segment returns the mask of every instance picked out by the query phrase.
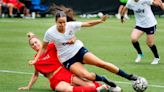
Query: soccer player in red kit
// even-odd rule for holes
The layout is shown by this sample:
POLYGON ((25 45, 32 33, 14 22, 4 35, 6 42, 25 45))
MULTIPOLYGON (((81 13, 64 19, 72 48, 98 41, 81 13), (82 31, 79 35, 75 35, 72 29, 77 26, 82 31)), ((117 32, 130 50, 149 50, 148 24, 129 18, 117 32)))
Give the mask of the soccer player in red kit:
POLYGON ((23 3, 19 2, 19 0, 3 0, 3 3, 6 4, 9 9, 9 17, 13 17, 13 10, 14 8, 19 10, 19 12, 23 13, 25 17, 26 16, 29 16, 29 9, 27 9, 23 3))
MULTIPOLYGON (((65 92, 101 92, 105 90, 106 92, 108 89, 108 87, 104 85, 99 84, 101 83, 85 81, 74 75, 62 66, 57 57, 57 52, 55 52, 56 50, 55 45, 52 43, 50 43, 46 49, 46 52, 41 55, 37 62, 37 63, 34 64, 35 69, 35 73, 32 76, 30 81, 29 82, 28 86, 18 88, 20 89, 18 90, 27 90, 31 88, 32 86, 36 81, 38 77, 39 73, 43 74, 45 77, 49 79, 51 89, 53 90, 65 92), (77 86, 72 86, 72 85, 76 85, 77 86)), ((33 49, 37 52, 38 52, 42 45, 41 42, 33 33, 29 33, 28 35, 29 39, 29 43, 32 48, 33 49)), ((73 38, 69 40, 76 39, 74 38, 73 38)))

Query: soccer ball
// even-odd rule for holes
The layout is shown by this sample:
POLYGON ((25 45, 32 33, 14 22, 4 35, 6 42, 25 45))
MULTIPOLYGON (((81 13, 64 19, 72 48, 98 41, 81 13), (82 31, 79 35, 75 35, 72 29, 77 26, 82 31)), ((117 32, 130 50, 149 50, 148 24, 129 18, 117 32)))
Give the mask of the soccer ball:
POLYGON ((101 12, 100 12, 97 14, 99 18, 103 17, 104 14, 101 12))
POLYGON ((133 89, 137 92, 144 92, 147 88, 148 87, 148 83, 146 79, 142 77, 138 77, 138 79, 137 80, 132 82, 132 85, 133 89))

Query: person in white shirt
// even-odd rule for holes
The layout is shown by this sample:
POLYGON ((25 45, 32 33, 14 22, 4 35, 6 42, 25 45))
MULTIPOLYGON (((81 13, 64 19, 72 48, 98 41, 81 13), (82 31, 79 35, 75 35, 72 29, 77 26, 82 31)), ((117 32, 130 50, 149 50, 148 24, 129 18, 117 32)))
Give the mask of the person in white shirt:
POLYGON ((157 22, 153 13, 151 9, 151 5, 158 6, 163 10, 164 10, 164 3, 160 0, 128 0, 128 1, 125 7, 122 9, 121 14, 121 21, 123 24, 124 20, 124 15, 127 10, 130 9, 134 11, 134 13, 136 21, 136 25, 131 34, 131 41, 138 54, 136 60, 135 58, 135 62, 140 62, 144 55, 140 47, 140 45, 138 41, 141 36, 145 33, 147 34, 146 42, 149 47, 153 53, 154 55, 154 60, 150 63, 153 64, 158 64, 160 59, 157 49, 156 45, 155 44, 154 34, 156 30, 156 28, 157 22))
MULTIPOLYGON (((77 32, 82 27, 90 27, 104 22, 105 20, 106 22, 107 17, 106 15, 101 18, 102 19, 85 22, 79 22, 75 21, 71 22, 67 22, 66 15, 64 12, 60 11, 56 13, 56 25, 53 26, 48 29, 45 34, 42 48, 39 52, 34 60, 29 61, 29 64, 35 64, 35 63, 40 56, 40 54, 44 53, 45 50, 49 42, 54 42, 56 46, 60 62, 69 70, 73 73, 83 78, 94 81, 102 81, 111 86, 111 84, 104 76, 100 76, 94 73, 91 73, 86 70, 83 65, 84 64, 94 65, 107 70, 109 71, 125 78, 132 81, 136 81, 138 77, 132 74, 128 74, 114 65, 110 63, 104 61, 97 57, 86 49, 81 41, 76 39, 77 40, 69 40, 75 37, 75 32, 77 32)), ((121 90, 117 91, 120 92, 121 90)))

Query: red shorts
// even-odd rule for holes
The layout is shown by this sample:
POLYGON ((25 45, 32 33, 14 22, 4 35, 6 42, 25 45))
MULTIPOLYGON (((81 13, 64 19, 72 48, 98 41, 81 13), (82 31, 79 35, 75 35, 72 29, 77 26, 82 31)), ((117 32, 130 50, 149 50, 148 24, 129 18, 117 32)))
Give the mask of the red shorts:
POLYGON ((19 11, 24 5, 24 4, 20 2, 16 2, 18 3, 10 3, 14 5, 14 7, 18 9, 19 11))
POLYGON ((59 82, 60 83, 62 81, 64 81, 68 83, 71 83, 72 81, 73 74, 69 71, 64 68, 62 68, 54 75, 53 76, 50 80, 49 78, 50 84, 50 86, 52 90, 56 90, 55 89, 59 82))

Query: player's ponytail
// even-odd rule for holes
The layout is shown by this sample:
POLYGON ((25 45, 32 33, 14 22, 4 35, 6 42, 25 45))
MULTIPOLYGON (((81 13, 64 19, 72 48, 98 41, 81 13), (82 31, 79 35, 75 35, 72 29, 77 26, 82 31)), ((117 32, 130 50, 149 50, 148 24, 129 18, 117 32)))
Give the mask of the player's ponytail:
POLYGON ((29 44, 30 46, 30 40, 33 38, 37 38, 38 40, 38 38, 34 33, 30 32, 27 33, 27 35, 29 44))
POLYGON ((35 34, 31 32, 28 32, 27 35, 28 38, 30 38, 34 36, 35 36, 35 34))
MULTIPOLYGON (((59 17, 61 17, 61 16, 58 16, 61 15, 61 14, 58 14, 61 11, 65 13, 64 15, 65 15, 65 17, 67 17, 67 22, 69 22, 69 21, 75 21, 75 12, 73 11, 73 9, 66 7, 63 5, 58 6, 58 5, 54 4, 49 9, 53 15, 55 15, 56 19, 59 17), (58 14, 58 15, 57 14, 58 14)), ((62 14, 63 15, 63 14, 62 14)))

